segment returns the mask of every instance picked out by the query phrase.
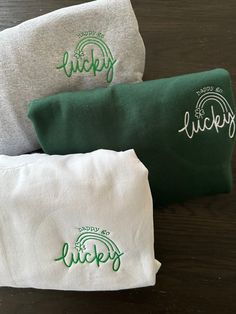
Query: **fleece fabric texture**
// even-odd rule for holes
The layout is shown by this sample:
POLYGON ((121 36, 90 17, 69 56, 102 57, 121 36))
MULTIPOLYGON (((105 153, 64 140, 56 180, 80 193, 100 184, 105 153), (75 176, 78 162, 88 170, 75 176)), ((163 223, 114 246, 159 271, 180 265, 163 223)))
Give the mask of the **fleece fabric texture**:
POLYGON ((154 257, 153 213, 152 200, 148 179, 148 171, 138 159, 134 151, 118 152, 99 150, 92 153, 61 156, 50 156, 43 154, 22 155, 18 157, 8 156, 0 156, 0 224, 1 228, 0 251, 0 286, 29 287, 47 289, 72 290, 115 290, 154 285, 160 264, 154 257))
POLYGON ((145 48, 139 32, 136 18, 129 0, 99 0, 61 9, 25 22, 15 27, 0 32, 0 154, 17 155, 33 151, 39 148, 35 134, 27 118, 27 105, 32 100, 60 92, 88 89, 110 85, 116 83, 141 81, 144 69, 145 59, 145 48))
POLYGON ((122 84, 108 88, 96 89, 91 92, 66 93, 53 96, 32 102, 29 109, 29 117, 33 122, 40 142, 44 151, 50 154, 64 154, 78 152, 87 152, 100 148, 119 150, 134 148, 138 156, 149 170, 151 188, 156 204, 168 203, 205 195, 229 192, 232 184, 231 159, 235 135, 235 122, 234 103, 229 74, 224 68, 215 70, 134 84, 122 84))

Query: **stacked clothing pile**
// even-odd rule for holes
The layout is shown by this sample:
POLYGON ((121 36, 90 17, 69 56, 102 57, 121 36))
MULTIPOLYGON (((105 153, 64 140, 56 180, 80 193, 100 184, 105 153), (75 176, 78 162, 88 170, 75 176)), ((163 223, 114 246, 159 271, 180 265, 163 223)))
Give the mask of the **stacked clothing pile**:
POLYGON ((154 255, 153 202, 157 206, 201 196, 230 192, 232 184, 231 160, 235 138, 235 108, 229 72, 219 69, 150 81, 142 82, 145 63, 145 49, 130 0, 98 0, 62 9, 26 22, 1 32, 0 63, 0 222, 1 230, 0 253, 0 284, 4 286, 44 288, 70 290, 117 290, 154 285, 156 274, 160 266, 154 255), (30 153, 41 147, 45 153, 30 153))

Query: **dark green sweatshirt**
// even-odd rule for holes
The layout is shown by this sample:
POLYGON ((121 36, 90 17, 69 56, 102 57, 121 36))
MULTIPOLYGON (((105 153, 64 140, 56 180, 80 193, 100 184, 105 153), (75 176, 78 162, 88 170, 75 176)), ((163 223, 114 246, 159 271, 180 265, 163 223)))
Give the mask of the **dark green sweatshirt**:
POLYGON ((149 170, 150 183, 155 203, 160 204, 184 200, 203 195, 230 192, 232 183, 231 162, 235 133, 235 124, 234 103, 229 73, 223 69, 216 69, 210 71, 139 83, 114 85, 110 87, 84 91, 58 94, 42 99, 33 101, 29 107, 29 117, 33 123, 43 150, 47 153, 52 154, 85 153, 101 148, 119 151, 134 148, 139 158, 149 170))

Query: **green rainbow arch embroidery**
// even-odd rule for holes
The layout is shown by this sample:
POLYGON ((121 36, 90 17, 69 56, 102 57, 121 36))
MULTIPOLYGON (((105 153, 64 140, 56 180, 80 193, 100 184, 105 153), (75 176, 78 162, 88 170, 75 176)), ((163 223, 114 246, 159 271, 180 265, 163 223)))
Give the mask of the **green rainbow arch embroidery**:
POLYGON ((97 45, 100 49, 103 56, 111 59, 112 60, 114 59, 111 52, 109 48, 103 40, 99 38, 94 37, 91 37, 87 38, 83 38, 77 46, 76 48, 76 52, 81 53, 83 53, 83 49, 88 45, 90 44, 95 45, 97 45))
POLYGON ((76 240, 74 248, 78 252, 70 252, 70 247, 68 243, 64 243, 63 248, 62 246, 61 256, 55 259, 55 261, 62 261, 67 268, 69 268, 76 264, 86 264, 84 263, 90 264, 95 263, 99 268, 101 264, 104 264, 110 261, 112 262, 112 269, 115 273, 119 270, 121 263, 121 257, 124 253, 120 251, 117 245, 111 239, 104 235, 93 232, 84 232, 79 235, 76 240), (88 250, 85 243, 92 241, 92 249, 88 250), (101 243, 103 249, 101 253, 98 250, 97 242, 101 243))
POLYGON ((74 60, 70 60, 70 57, 68 51, 65 51, 62 63, 56 68, 64 71, 65 75, 69 78, 75 73, 92 72, 95 77, 98 72, 106 71, 106 79, 107 83, 111 83, 113 79, 114 75, 114 66, 117 60, 113 56, 110 49, 104 41, 100 38, 93 36, 89 36, 82 39, 78 44, 74 52, 74 60), (97 47, 101 53, 101 55, 95 55, 95 47, 97 47), (86 47, 91 46, 91 50, 87 49, 87 53, 84 52, 86 47))
POLYGON ((119 249, 113 241, 104 235, 98 234, 94 232, 84 232, 77 238, 75 246, 77 247, 75 248, 82 246, 80 245, 84 245, 85 242, 91 240, 91 239, 95 239, 99 241, 105 245, 109 251, 113 252, 117 252, 120 253, 120 251, 119 249))

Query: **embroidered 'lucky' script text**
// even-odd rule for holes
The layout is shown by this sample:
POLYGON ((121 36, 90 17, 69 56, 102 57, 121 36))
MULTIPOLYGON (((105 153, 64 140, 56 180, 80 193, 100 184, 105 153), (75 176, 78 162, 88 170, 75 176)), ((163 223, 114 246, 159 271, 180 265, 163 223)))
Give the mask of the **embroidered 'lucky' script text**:
POLYGON ((100 33, 92 32, 86 32, 78 37, 83 37, 77 45, 73 55, 71 59, 70 52, 65 51, 62 59, 62 63, 56 67, 58 70, 62 70, 68 78, 77 73, 87 73, 91 72, 96 77, 97 73, 106 72, 106 82, 111 83, 113 79, 114 75, 114 66, 117 60, 113 56, 109 48, 103 39, 104 35, 100 33))
POLYGON ((80 232, 81 232, 76 241, 74 247, 70 247, 69 243, 65 242, 62 247, 61 255, 54 260, 58 262, 61 261, 67 268, 71 268, 73 265, 80 264, 90 264, 95 263, 99 268, 101 264, 105 264, 110 261, 112 264, 112 269, 115 273, 119 270, 121 263, 121 257, 123 254, 117 246, 108 236, 111 233, 105 230, 100 231, 100 228, 94 227, 83 227, 79 228, 80 232), (97 248, 100 247, 100 250, 97 248))
MULTIPOLYGON (((219 133, 221 128, 228 127, 228 137, 233 138, 235 134, 235 114, 232 109, 225 97, 218 92, 219 88, 217 88, 216 91, 209 91, 205 93, 199 98, 196 106, 195 111, 194 119, 192 119, 190 112, 186 110, 184 117, 184 127, 178 130, 179 133, 185 132, 188 138, 192 139, 194 135, 198 133, 207 131, 214 130, 219 133), (208 103, 210 104, 207 117, 205 107, 208 103), (216 105, 219 109, 217 114, 215 110, 216 105)), ((212 86, 210 90, 214 90, 212 86)))

